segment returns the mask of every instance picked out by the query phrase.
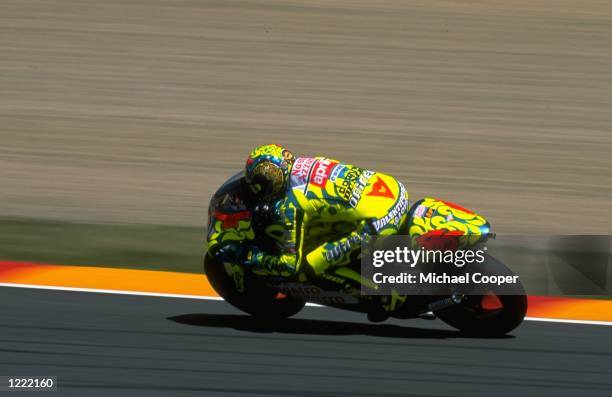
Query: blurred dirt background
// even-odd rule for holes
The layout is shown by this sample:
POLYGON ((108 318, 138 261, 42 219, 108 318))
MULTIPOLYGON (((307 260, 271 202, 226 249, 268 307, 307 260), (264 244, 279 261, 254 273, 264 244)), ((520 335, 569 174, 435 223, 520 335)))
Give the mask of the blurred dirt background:
POLYGON ((250 148, 263 143, 280 142, 298 154, 325 155, 395 175, 405 182, 415 199, 427 194, 453 200, 490 218, 499 233, 610 233, 612 218, 612 3, 607 1, 520 0, 486 1, 199 1, 119 0, 93 1, 3 0, 0 4, 0 216, 98 223, 142 223, 156 225, 202 226, 208 201, 217 186, 241 167, 250 148))

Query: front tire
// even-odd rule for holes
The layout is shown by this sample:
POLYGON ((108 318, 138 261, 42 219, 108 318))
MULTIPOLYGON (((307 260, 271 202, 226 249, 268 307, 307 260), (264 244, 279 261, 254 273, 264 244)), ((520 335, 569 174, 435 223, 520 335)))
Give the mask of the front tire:
POLYGON ((204 259, 204 267, 206 275, 210 283, 217 293, 229 303, 240 310, 260 319, 269 320, 276 320, 288 318, 298 313, 305 305, 305 301, 297 297, 289 296, 281 296, 275 291, 264 285, 249 273, 245 273, 244 292, 239 292, 235 287, 234 281, 226 271, 224 266, 213 257, 207 254, 204 259))
MULTIPOLYGON (((494 289, 485 295, 467 296, 465 301, 458 305, 450 307, 434 312, 441 320, 467 334, 487 337, 502 336, 512 331, 522 323, 526 314, 528 305, 527 297, 520 281, 513 285, 512 295, 498 295, 494 289)), ((491 256, 487 256, 487 260, 482 264, 483 268, 478 270, 484 274, 507 275, 515 275, 504 264, 491 256)), ((508 293, 507 286, 503 292, 508 293)))

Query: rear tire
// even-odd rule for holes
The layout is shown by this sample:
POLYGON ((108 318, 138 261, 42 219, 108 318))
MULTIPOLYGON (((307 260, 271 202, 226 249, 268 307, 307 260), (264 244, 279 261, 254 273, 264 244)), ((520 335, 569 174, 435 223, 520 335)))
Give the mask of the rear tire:
POLYGON ((237 291, 233 280, 227 272, 223 264, 215 260, 212 256, 207 254, 204 259, 204 267, 206 275, 210 283, 217 293, 229 303, 240 310, 259 318, 267 320, 276 320, 288 318, 298 313, 305 305, 305 301, 297 297, 289 296, 279 298, 278 293, 264 285, 249 273, 245 274, 244 292, 237 291))
MULTIPOLYGON (((498 295, 494 289, 487 295, 481 295, 467 296, 465 301, 458 305, 440 310, 435 313, 441 320, 467 334, 487 337, 501 336, 510 332, 523 322, 527 309, 527 297, 523 287, 520 281, 513 285, 513 295, 498 295), (494 308, 486 308, 486 301, 496 299, 500 307, 494 308)), ((504 264, 491 256, 487 256, 487 260, 482 265, 482 269, 476 270, 485 274, 508 275, 515 275, 504 264)), ((504 292, 508 293, 508 287, 504 287, 504 292)))

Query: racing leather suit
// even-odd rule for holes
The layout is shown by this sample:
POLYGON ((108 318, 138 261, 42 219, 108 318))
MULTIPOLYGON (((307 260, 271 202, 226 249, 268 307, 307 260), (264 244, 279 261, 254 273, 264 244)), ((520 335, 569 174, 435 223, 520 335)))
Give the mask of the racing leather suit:
POLYGON ((319 276, 329 268, 336 268, 355 261, 361 249, 361 242, 374 235, 389 235, 398 234, 407 220, 409 205, 408 193, 403 185, 391 176, 346 164, 324 157, 301 157, 296 159, 292 167, 286 195, 274 205, 278 220, 272 227, 276 228, 280 248, 279 253, 274 255, 255 249, 248 253, 246 261, 258 273, 282 275, 286 276, 299 272, 306 261, 319 276))

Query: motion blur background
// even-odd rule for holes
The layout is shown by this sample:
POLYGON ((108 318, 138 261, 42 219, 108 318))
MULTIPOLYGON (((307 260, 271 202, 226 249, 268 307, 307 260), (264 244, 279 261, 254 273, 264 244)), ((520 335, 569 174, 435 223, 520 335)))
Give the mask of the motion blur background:
POLYGON ((488 1, 193 1, 125 0, 89 1, 3 0, 0 6, 0 258, 97 265, 139 266, 198 271, 208 199, 218 186, 241 167, 251 147, 270 142, 281 143, 299 155, 324 155, 398 176, 416 199, 428 194, 454 201, 488 216, 498 233, 609 233, 612 220, 612 3, 605 1, 494 0, 488 1))

